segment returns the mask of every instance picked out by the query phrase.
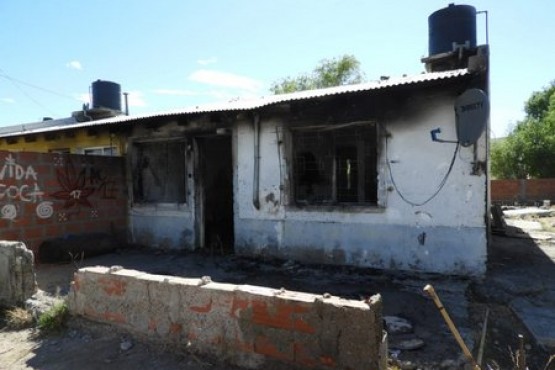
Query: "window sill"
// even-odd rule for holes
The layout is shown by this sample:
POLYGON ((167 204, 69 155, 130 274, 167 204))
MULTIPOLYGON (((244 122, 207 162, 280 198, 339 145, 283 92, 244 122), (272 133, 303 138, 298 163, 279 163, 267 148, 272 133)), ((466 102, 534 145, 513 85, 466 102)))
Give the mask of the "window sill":
POLYGON ((342 204, 335 205, 288 205, 284 207, 287 212, 330 212, 353 213, 381 213, 385 212, 385 207, 374 205, 364 205, 342 204))
POLYGON ((130 209, 130 213, 136 215, 150 215, 154 214, 159 215, 163 214, 172 215, 181 215, 184 213, 188 213, 190 210, 186 203, 177 204, 179 203, 133 203, 130 209))

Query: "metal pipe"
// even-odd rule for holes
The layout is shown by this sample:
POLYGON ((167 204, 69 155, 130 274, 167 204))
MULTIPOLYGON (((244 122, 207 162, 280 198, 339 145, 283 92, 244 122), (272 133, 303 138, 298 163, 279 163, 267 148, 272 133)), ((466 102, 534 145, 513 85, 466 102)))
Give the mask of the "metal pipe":
POLYGON ((477 11, 476 14, 485 14, 485 23, 486 41, 486 45, 489 45, 489 29, 488 20, 488 11, 477 11))
POLYGON ((128 101, 128 97, 129 93, 127 92, 125 92, 123 93, 124 97, 125 111, 125 115, 128 116, 129 116, 129 110, 128 101))
POLYGON ((254 158, 253 181, 253 203, 254 207, 258 210, 260 209, 259 190, 260 180, 260 115, 257 113, 255 113, 253 119, 254 143, 254 158))

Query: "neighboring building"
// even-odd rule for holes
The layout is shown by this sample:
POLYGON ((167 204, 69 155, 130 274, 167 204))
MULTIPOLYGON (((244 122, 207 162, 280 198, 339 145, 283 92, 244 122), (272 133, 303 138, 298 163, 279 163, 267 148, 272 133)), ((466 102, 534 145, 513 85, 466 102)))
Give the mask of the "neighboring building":
POLYGON ((121 89, 119 84, 109 81, 98 80, 92 83, 92 109, 85 105, 82 110, 74 112, 71 117, 60 119, 53 119, 47 116, 40 122, 22 124, 4 127, 0 127, 0 150, 16 152, 22 151, 46 153, 81 154, 89 155, 120 156, 125 153, 126 134, 119 128, 104 129, 102 125, 98 125, 96 121, 123 115, 121 108, 121 89))
POLYGON ((115 131, 104 128, 100 125, 78 122, 74 117, 64 119, 46 120, 41 122, 14 126, 0 127, 0 150, 16 152, 25 151, 29 152, 52 153, 82 154, 91 155, 107 155, 120 156, 124 154, 126 138, 120 130, 115 131))

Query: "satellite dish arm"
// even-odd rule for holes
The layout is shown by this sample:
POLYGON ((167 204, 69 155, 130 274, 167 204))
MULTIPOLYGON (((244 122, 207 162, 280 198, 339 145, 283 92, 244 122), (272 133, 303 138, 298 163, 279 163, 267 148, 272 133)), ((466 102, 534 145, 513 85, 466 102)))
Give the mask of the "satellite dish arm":
POLYGON ((458 144, 459 142, 460 141, 446 140, 440 139, 437 137, 440 132, 441 134, 441 130, 439 127, 430 131, 432 141, 436 142, 445 143, 453 143, 458 144))

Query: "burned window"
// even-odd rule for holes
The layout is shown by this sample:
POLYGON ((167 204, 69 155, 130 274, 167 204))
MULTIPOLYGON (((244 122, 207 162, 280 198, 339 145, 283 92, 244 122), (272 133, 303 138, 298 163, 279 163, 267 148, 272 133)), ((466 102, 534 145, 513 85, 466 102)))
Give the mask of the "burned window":
POLYGON ((154 203, 186 203, 186 165, 185 148, 186 146, 184 142, 153 142, 149 143, 135 143, 133 163, 134 169, 133 193, 135 202, 154 203))
POLYGON ((363 125, 331 126, 316 128, 297 129, 292 131, 294 166, 294 198, 297 204, 331 205, 344 204, 377 205, 377 131, 375 124, 368 123, 363 125))

